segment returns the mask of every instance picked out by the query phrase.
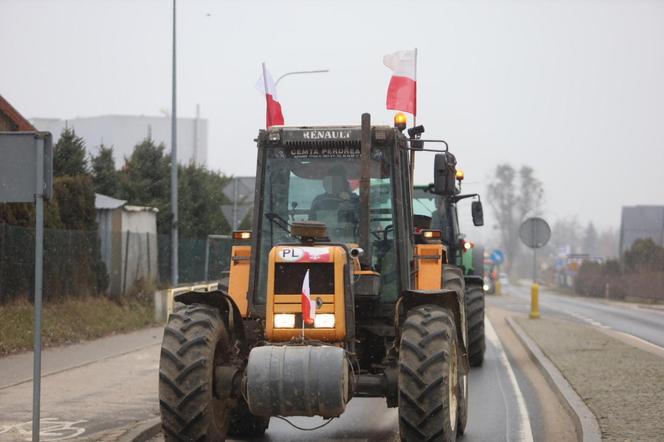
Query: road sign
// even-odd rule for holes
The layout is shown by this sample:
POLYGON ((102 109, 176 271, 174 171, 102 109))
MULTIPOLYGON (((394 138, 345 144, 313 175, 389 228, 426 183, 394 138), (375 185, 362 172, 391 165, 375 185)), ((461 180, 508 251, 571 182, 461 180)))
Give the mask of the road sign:
POLYGON ((35 241, 34 306, 33 401, 32 442, 39 440, 41 385, 41 333, 43 249, 44 199, 50 199, 52 188, 53 159, 51 134, 46 132, 0 132, 0 203, 13 202, 35 202, 35 241))
POLYGON ((36 194, 42 195, 47 201, 52 197, 52 139, 50 133, 40 132, 0 132, 0 203, 34 203, 36 194), (36 189, 37 177, 37 171, 35 165, 37 157, 37 147, 38 141, 43 141, 43 161, 44 181, 42 189, 36 189))
POLYGON ((534 249, 542 247, 548 242, 551 236, 551 230, 548 224, 544 219, 537 217, 533 217, 525 220, 521 225, 519 231, 519 235, 523 243, 527 246, 534 249))
POLYGON ((500 250, 497 249, 492 252, 490 257, 494 264, 495 264, 499 265, 503 263, 505 259, 504 253, 500 250))

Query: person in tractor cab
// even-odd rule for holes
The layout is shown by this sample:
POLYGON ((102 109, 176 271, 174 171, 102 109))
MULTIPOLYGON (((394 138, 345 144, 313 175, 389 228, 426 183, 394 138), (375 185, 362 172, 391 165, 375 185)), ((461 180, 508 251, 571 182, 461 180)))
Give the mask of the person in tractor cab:
POLYGON ((338 240, 355 240, 359 209, 359 196, 353 192, 347 178, 346 172, 343 166, 337 165, 327 170, 322 180, 324 192, 313 199, 310 209, 309 219, 325 222, 329 229, 332 237, 336 236, 333 232, 337 233, 339 237, 338 240))
POLYGON ((359 209, 359 196, 353 192, 347 179, 345 169, 341 166, 332 166, 325 174, 322 181, 323 187, 325 192, 315 197, 311 205, 311 210, 310 219, 315 220, 318 212, 323 211, 346 209, 359 209))

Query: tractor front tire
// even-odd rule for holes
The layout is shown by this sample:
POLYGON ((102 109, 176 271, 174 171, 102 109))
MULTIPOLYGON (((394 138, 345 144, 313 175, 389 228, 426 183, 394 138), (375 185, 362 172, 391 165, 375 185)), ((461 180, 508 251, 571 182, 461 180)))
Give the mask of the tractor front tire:
POLYGON ((231 363, 233 348, 230 334, 218 310, 210 306, 198 304, 184 306, 180 305, 171 315, 165 328, 161 351, 159 375, 159 398, 163 432, 166 441, 224 441, 228 430, 232 411, 229 400, 220 400, 215 396, 214 385, 214 373, 217 366, 231 363))
POLYGON ((443 308, 432 305, 423 305, 410 310, 402 328, 399 357, 398 400, 399 425, 401 441, 423 441, 450 442, 456 440, 460 394, 458 370, 460 357, 454 320, 452 314, 443 308))
POLYGON ((470 367, 478 367, 482 365, 486 346, 485 341, 484 323, 485 317, 485 295, 482 287, 476 284, 466 285, 466 292, 465 296, 468 327, 468 354, 470 367))

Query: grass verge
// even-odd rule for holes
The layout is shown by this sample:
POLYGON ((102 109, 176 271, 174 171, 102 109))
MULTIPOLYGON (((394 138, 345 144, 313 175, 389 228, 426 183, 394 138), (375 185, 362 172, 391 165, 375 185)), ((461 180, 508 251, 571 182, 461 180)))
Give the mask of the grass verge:
MULTIPOLYGON (((77 297, 55 302, 44 303, 42 315, 42 342, 44 347, 80 342, 112 334, 126 332, 142 328, 154 323, 154 309, 152 301, 142 300, 127 300, 117 301, 102 297, 77 297)), ((34 305, 24 300, 20 300, 0 305, 0 356, 32 349, 33 345, 34 305)))

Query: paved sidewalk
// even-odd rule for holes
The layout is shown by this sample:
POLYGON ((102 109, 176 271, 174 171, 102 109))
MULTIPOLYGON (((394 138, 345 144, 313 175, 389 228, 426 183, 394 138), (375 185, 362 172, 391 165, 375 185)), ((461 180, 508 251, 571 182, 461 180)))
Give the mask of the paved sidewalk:
MULTIPOLYGON (((128 333, 109 336, 85 342, 49 348, 42 351, 42 376, 46 376, 52 373, 100 360, 104 358, 115 356, 156 344, 160 344, 163 334, 163 326, 143 329, 128 333)), ((0 390, 9 386, 22 382, 31 381, 33 372, 33 352, 29 351, 0 358, 0 390)))
POLYGON ((534 321, 523 317, 514 317, 518 323, 556 366, 597 417, 602 432, 603 440, 610 441, 660 440, 664 434, 664 420, 661 415, 664 405, 664 358, 627 344, 593 327, 563 320, 543 318, 534 321))
MULTIPOLYGON (((136 332, 104 338, 77 345, 54 348, 46 351, 48 363, 45 371, 52 373, 42 378, 41 421, 41 441, 97 440, 107 441, 115 440, 139 422, 158 416, 158 404, 156 400, 158 388, 158 367, 162 332, 160 328, 152 328, 136 332)), ((30 440, 31 428, 32 382, 15 382, 23 380, 32 373, 32 354, 22 354, 0 360, 0 370, 3 385, 0 389, 0 441, 19 441, 30 440)))

